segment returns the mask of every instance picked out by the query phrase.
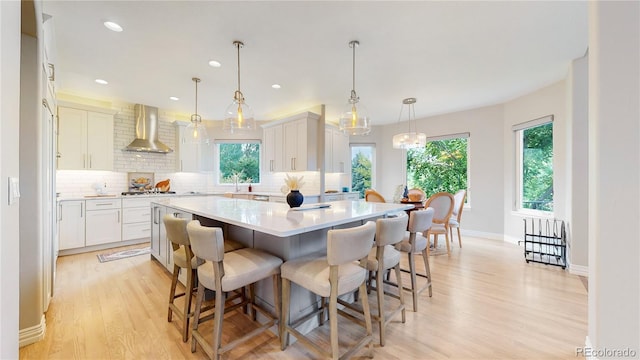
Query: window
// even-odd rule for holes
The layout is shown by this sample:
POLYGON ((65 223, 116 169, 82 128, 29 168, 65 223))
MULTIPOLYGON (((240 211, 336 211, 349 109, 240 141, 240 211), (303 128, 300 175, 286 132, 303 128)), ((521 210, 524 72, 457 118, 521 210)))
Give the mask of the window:
POLYGON ((235 184, 234 175, 238 175, 238 184, 256 184, 260 183, 260 140, 217 140, 216 144, 218 159, 218 184, 235 184))
POLYGON ((374 145, 366 144, 355 144, 351 146, 351 159, 352 191, 359 192, 360 198, 364 198, 364 194, 365 190, 374 187, 373 180, 375 178, 374 165, 375 148, 374 145))
POLYGON ((542 118, 514 126, 513 129, 515 133, 517 154, 516 169, 516 206, 517 210, 533 210, 549 212, 553 212, 553 116, 542 118))
POLYGON ((432 138, 428 138, 425 148, 407 149, 407 188, 422 188, 428 196, 440 192, 448 192, 452 194, 461 189, 468 189, 468 159, 469 133, 464 133, 432 138))

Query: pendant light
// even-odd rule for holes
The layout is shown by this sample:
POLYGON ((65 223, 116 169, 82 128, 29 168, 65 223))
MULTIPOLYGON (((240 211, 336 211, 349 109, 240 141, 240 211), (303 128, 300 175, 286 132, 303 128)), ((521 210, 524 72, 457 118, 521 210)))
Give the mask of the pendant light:
POLYGON ((407 98, 403 100, 398 123, 401 119, 404 105, 407 105, 408 109, 408 118, 409 132, 397 134, 393 136, 393 148, 400 149, 418 148, 426 146, 426 135, 423 133, 418 133, 416 124, 414 104, 417 102, 416 98, 407 98), (412 115, 413 117, 413 123, 412 120, 412 115))
POLYGON ((231 105, 227 107, 223 124, 223 130, 232 133, 238 130, 255 130, 255 122, 253 112, 250 107, 246 103, 240 88, 240 49, 245 45, 240 41, 234 41, 233 43, 237 50, 238 87, 234 94, 234 99, 231 105))
POLYGON ((198 115, 198 110, 197 106, 198 102, 198 84, 201 80, 195 77, 191 79, 195 82, 195 113, 191 115, 191 122, 187 126, 185 130, 183 141, 187 143, 194 144, 208 144, 209 142, 206 127, 202 124, 202 120, 200 115, 198 115))
POLYGON ((355 40, 348 43, 353 50, 353 71, 351 95, 346 106, 345 110, 342 114, 339 120, 339 128, 343 133, 351 135, 367 135, 371 130, 369 122, 369 118, 364 107, 360 104, 358 104, 359 100, 355 90, 355 50, 358 45, 359 47, 359 41, 355 40))

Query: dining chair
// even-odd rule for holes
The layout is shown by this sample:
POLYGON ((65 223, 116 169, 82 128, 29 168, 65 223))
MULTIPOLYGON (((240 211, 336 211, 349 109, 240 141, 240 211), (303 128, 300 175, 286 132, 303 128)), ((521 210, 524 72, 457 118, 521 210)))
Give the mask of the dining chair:
POLYGON ((408 190, 408 196, 409 200, 414 201, 423 201, 426 199, 426 195, 424 191, 421 189, 417 188, 413 188, 408 190))
MULTIPOLYGON (((434 214, 431 227, 425 231, 424 235, 429 241, 432 234, 434 238, 434 249, 436 249, 439 235, 444 234, 446 239, 447 253, 450 256, 449 221, 454 208, 455 201, 453 195, 447 192, 440 192, 431 196, 425 203, 425 207, 430 207, 434 209, 434 214)), ((427 254, 429 251, 429 247, 427 247, 427 254)))
POLYGON ((382 195, 375 190, 373 189, 366 189, 365 192, 365 201, 370 202, 378 202, 385 203, 386 201, 382 195))
POLYGON ((406 231, 402 241, 395 245, 396 249, 407 254, 409 269, 401 269, 401 271, 410 273, 411 287, 403 287, 400 277, 396 275, 396 284, 391 284, 403 289, 411 292, 413 300, 413 311, 418 312, 418 296, 423 290, 428 288, 429 292, 429 297, 432 297, 432 280, 430 271, 428 251, 429 244, 428 238, 423 235, 432 225, 432 221, 434 216, 434 208, 427 208, 423 210, 412 211, 409 216, 408 231, 406 231), (415 255, 422 255, 424 266, 424 274, 417 272, 416 268, 415 255), (418 288, 417 279, 418 276, 425 278, 427 281, 422 287, 418 288))
MULTIPOLYGON (((373 244, 376 231, 376 224, 370 221, 363 225, 351 228, 327 230, 327 247, 326 256, 314 256, 286 261, 281 267, 282 285, 282 315, 280 331, 281 349, 285 350, 289 342, 289 335, 294 335, 298 342, 325 358, 338 359, 348 359, 367 344, 370 352, 373 352, 372 337, 372 325, 366 286, 367 273, 366 269, 367 259, 373 244), (343 354, 339 356, 338 327, 338 319, 336 315, 340 314, 353 321, 361 324, 361 320, 357 320, 350 314, 338 309, 338 296, 354 292, 357 288, 363 310, 365 334, 343 354), (330 352, 326 350, 296 329, 299 325, 318 313, 323 320, 326 308, 324 298, 329 298, 330 352), (291 282, 321 297, 322 306, 301 317, 293 324, 289 323, 290 300, 291 282)), ((347 338, 353 338, 351 330, 347 338)))
POLYGON ((173 250, 173 271, 169 297, 168 314, 168 322, 171 322, 174 312, 182 321, 182 330, 183 343, 188 340, 189 319, 193 314, 191 311, 192 297, 197 276, 196 275, 196 268, 204 262, 195 257, 192 251, 190 240, 187 230, 187 224, 191 219, 178 218, 171 215, 164 215, 163 221, 166 231, 167 238, 171 243, 173 250), (185 292, 176 294, 176 291, 180 269, 185 269, 187 277, 185 287, 185 292), (175 299, 185 296, 183 309, 178 308, 174 303, 175 299))
POLYGON ((453 228, 456 228, 459 242, 459 247, 462 248, 461 241, 461 233, 460 229, 461 219, 467 192, 466 189, 458 190, 454 195, 455 205, 451 216, 448 223, 450 232, 450 238, 453 242, 453 228))
POLYGON ((280 267, 282 263, 281 259, 258 249, 250 248, 244 248, 229 252, 224 252, 224 241, 222 229, 218 227, 204 227, 196 219, 187 224, 187 231, 191 240, 193 251, 197 257, 207 261, 196 269, 199 282, 198 286, 192 334, 191 352, 195 352, 198 343, 210 358, 217 360, 225 353, 268 330, 278 322, 280 317, 280 267), (256 311, 260 312, 268 320, 257 328, 247 332, 242 336, 223 345, 222 340, 223 323, 225 312, 246 305, 250 307, 252 320, 256 322, 256 311), (204 298, 205 289, 215 290, 215 310, 213 316, 213 343, 209 344, 199 327, 201 310, 204 298), (272 278, 273 284, 275 315, 256 303, 254 283, 270 277, 272 278), (228 293, 249 286, 249 296, 241 302, 225 308, 228 293))

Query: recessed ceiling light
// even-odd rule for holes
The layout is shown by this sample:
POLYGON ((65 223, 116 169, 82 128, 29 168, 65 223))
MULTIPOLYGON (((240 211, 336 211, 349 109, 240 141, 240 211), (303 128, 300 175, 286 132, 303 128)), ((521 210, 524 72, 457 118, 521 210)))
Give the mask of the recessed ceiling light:
POLYGON ((117 32, 122 32, 123 30, 123 28, 118 24, 114 22, 108 21, 107 21, 103 23, 105 27, 112 31, 117 32))
POLYGON ((109 83, 105 80, 101 79, 96 79, 95 82, 99 84, 104 85, 108 84, 109 83))
POLYGON ((215 60, 211 60, 207 63, 212 67, 221 67, 221 63, 215 60))
POLYGON ((176 101, 180 100, 178 99, 180 98, 173 96, 172 96, 168 98, 171 100, 176 101))
POLYGON ((281 87, 281 85, 277 84, 273 84, 271 87, 274 89, 280 89, 281 87))

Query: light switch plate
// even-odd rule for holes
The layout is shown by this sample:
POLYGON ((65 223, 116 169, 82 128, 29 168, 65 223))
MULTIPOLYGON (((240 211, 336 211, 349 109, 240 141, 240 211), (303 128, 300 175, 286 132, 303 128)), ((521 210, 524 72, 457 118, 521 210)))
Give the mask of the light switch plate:
POLYGON ((19 178, 15 177, 9 177, 8 180, 8 204, 11 205, 15 203, 18 198, 20 198, 19 183, 19 178))

